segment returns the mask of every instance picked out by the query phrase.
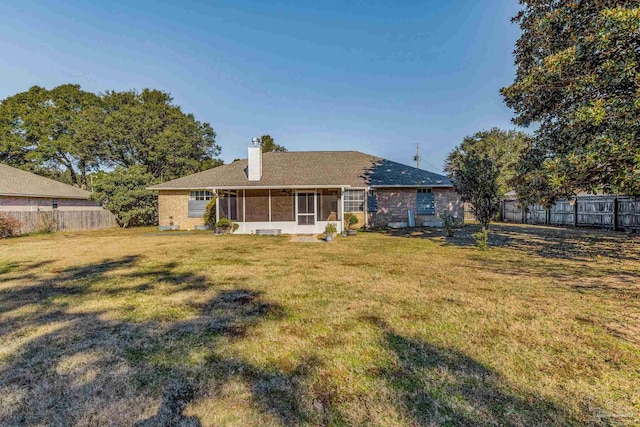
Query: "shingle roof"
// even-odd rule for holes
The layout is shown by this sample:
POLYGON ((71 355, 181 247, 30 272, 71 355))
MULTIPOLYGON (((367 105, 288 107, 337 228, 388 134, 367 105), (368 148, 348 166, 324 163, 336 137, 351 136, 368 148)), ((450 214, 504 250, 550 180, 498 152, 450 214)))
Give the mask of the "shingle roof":
POLYGON ((247 159, 242 160, 170 181, 149 187, 154 190, 248 187, 332 186, 368 187, 447 186, 452 186, 447 177, 356 151, 311 151, 309 152, 272 152, 263 154, 263 175, 261 181, 248 181, 247 176, 247 159))
POLYGON ((43 197, 62 198, 85 199, 89 199, 90 192, 50 179, 25 171, 0 163, 0 195, 7 196, 20 196, 43 197))

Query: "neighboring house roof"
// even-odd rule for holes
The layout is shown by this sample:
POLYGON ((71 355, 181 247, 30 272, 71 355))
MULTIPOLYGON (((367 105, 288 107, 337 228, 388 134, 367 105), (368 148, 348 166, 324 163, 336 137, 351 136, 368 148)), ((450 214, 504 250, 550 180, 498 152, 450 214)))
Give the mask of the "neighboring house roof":
POLYGON ((5 196, 38 197, 64 198, 79 199, 89 199, 91 193, 87 191, 47 178, 0 163, 0 195, 5 196))
POLYGON ((433 186, 448 187, 453 186, 447 177, 356 151, 311 151, 309 152, 274 152, 264 153, 262 159, 263 178, 258 181, 249 181, 247 177, 247 163, 246 159, 149 187, 153 190, 260 187, 320 187, 339 186, 363 188, 368 187, 429 187, 433 186))

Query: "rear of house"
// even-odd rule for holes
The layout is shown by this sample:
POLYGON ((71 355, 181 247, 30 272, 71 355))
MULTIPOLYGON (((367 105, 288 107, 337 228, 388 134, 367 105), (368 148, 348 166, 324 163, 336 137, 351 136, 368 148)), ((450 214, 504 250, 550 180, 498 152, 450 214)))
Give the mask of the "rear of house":
POLYGON ((150 187, 159 193, 159 226, 175 225, 183 229, 193 229, 204 225, 203 212, 211 199, 217 198, 216 219, 227 218, 237 223, 239 233, 251 234, 264 231, 273 231, 289 234, 317 234, 323 232, 327 224, 334 223, 340 232, 345 228, 344 220, 350 213, 359 219, 358 226, 380 227, 437 224, 443 211, 447 211, 462 221, 463 215, 462 204, 447 177, 355 151, 273 152, 263 154, 259 145, 248 147, 248 159, 239 161, 150 187))

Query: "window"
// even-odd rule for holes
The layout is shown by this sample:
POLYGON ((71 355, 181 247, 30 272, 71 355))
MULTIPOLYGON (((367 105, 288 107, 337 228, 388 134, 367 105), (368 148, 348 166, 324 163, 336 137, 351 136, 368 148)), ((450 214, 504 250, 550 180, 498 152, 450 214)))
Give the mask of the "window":
POLYGON ((190 200, 203 201, 207 201, 212 199, 212 193, 209 191, 203 190, 201 191, 191 191, 190 194, 190 200))
POLYGON ((212 193, 209 191, 201 190, 203 191, 190 191, 190 199, 188 203, 188 218, 202 218, 204 215, 208 201, 213 198, 212 193))
POLYGON ((58 200, 56 199, 52 199, 52 209, 58 209, 58 200))
POLYGON ((368 212, 372 213, 376 213, 378 209, 377 204, 377 199, 375 190, 369 190, 367 198, 367 208, 368 212))
POLYGON ((364 208, 365 194, 363 190, 345 190, 344 197, 344 212, 364 212, 364 208))
POLYGON ((417 215, 435 215, 435 208, 434 195, 431 188, 422 188, 417 190, 417 215))

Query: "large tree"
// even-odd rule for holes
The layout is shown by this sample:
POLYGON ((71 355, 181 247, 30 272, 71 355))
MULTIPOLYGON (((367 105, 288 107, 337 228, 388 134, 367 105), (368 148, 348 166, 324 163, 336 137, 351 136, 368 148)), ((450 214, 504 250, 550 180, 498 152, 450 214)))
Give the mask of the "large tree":
POLYGON ((261 145, 263 153, 270 152, 285 152, 288 150, 283 146, 279 145, 275 143, 275 141, 269 134, 261 136, 261 145))
POLYGON ((114 214, 120 226, 125 227, 157 224, 158 216, 158 202, 156 193, 145 189, 149 186, 160 182, 141 165, 133 165, 129 168, 119 167, 110 172, 100 171, 92 175, 93 191, 92 198, 102 203, 104 207, 114 214))
POLYGON ((515 83, 501 90, 508 106, 516 111, 515 123, 523 126, 538 125, 534 140, 524 156, 520 166, 519 190, 548 204, 558 197, 571 196, 576 190, 601 190, 638 196, 640 192, 640 10, 637 0, 611 0, 589 1, 563 0, 520 0, 524 8, 514 19, 523 31, 514 51, 517 70, 515 83))
POLYGON ((500 193, 503 194, 512 189, 512 182, 515 175, 520 157, 523 151, 527 146, 530 136, 520 131, 512 130, 504 130, 497 128, 478 132, 471 136, 465 137, 460 145, 455 148, 448 156, 445 165, 445 170, 450 173, 455 169, 460 169, 460 163, 464 156, 468 153, 486 154, 493 162, 499 173, 497 180, 500 193))
POLYGON ((105 107, 101 115, 93 121, 96 125, 95 133, 100 134, 104 144, 103 159, 107 165, 129 167, 135 165, 141 165, 155 177, 164 180, 172 179, 202 170, 203 165, 214 165, 213 161, 221 150, 215 141, 216 134, 210 124, 197 121, 192 114, 184 114, 179 107, 175 105, 171 96, 163 91, 145 89, 141 92, 130 91, 126 92, 107 92, 103 97, 105 107))
POLYGON ((50 90, 35 86, 28 90, 10 97, 0 102, 0 161, 25 169, 67 181, 81 187, 86 186, 86 174, 99 166, 100 141, 92 137, 87 138, 87 134, 84 130, 90 117, 101 108, 102 100, 95 94, 81 90, 79 85, 65 84, 50 90))

